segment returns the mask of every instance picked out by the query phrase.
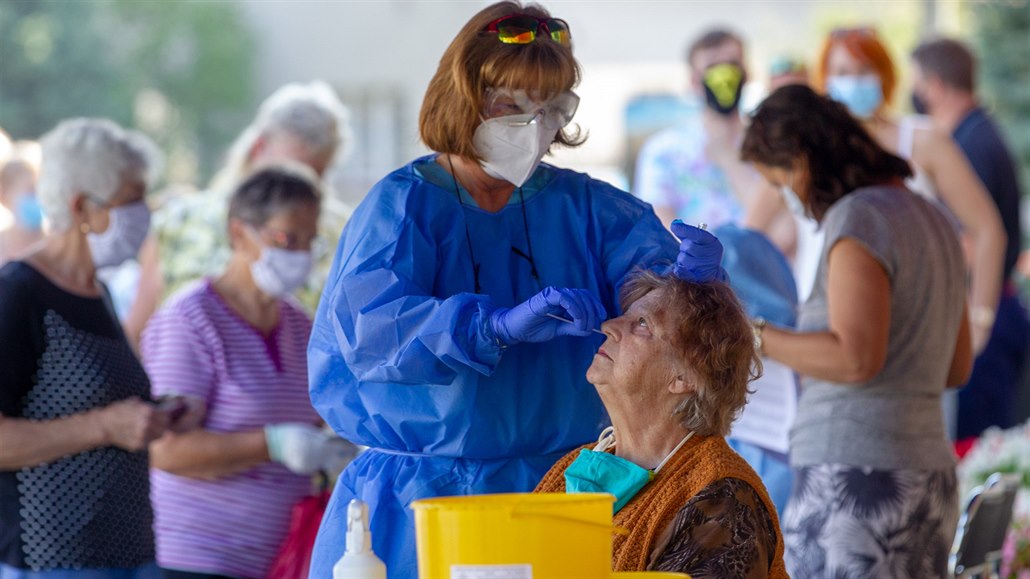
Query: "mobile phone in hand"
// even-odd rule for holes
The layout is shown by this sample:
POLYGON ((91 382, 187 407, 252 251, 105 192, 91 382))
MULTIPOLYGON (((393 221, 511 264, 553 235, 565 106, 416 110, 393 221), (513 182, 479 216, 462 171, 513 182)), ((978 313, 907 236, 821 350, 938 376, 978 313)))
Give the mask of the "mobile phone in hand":
POLYGON ((174 424, 185 415, 189 407, 183 397, 179 396, 162 396, 156 402, 156 406, 159 411, 167 412, 169 417, 170 423, 174 424))

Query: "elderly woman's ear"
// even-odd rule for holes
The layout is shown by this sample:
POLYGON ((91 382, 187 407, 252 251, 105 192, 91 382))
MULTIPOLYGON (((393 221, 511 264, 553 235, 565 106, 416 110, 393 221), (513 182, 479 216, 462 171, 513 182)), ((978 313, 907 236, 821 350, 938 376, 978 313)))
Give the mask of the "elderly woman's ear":
POLYGON ((247 163, 251 162, 260 155, 267 146, 267 136, 263 134, 256 138, 251 147, 247 150, 245 158, 247 163))
POLYGON ((95 211, 88 206, 89 200, 85 193, 77 193, 69 202, 69 214, 71 217, 71 226, 79 229, 84 233, 97 233, 98 225, 95 221, 95 211))
POLYGON ((85 195, 80 193, 73 196, 69 203, 69 210, 74 222, 83 221, 87 218, 85 207, 86 199, 85 195))
POLYGON ((227 227, 228 235, 228 244, 230 249, 233 250, 237 249, 239 239, 244 234, 243 229, 244 226, 240 220, 236 219, 229 219, 227 227))
POLYGON ((684 369, 675 376, 669 385, 669 392, 675 394, 690 394, 696 391, 697 378, 694 373, 684 369))

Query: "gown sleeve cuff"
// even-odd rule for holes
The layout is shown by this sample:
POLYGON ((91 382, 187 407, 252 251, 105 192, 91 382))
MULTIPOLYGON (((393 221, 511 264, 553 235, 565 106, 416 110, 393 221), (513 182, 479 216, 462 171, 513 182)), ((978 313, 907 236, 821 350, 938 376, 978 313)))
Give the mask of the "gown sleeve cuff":
POLYGON ((478 309, 470 329, 475 335, 471 336, 475 344, 476 356, 482 363, 493 366, 499 363, 502 353, 507 347, 494 330, 491 320, 491 315, 497 308, 488 302, 479 304, 478 309))

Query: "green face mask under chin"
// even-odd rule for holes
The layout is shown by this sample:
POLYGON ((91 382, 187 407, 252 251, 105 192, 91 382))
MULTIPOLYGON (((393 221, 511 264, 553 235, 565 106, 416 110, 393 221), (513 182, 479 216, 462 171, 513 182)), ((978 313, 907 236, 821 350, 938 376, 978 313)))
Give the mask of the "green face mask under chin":
POLYGON ((603 432, 594 450, 582 449, 577 457, 565 471, 566 493, 593 493, 598 492, 611 494, 616 498, 613 508, 613 514, 617 513, 627 504, 654 478, 656 474, 673 455, 693 436, 693 432, 689 433, 653 471, 641 467, 632 462, 604 451, 614 446, 614 430, 610 427, 603 432))

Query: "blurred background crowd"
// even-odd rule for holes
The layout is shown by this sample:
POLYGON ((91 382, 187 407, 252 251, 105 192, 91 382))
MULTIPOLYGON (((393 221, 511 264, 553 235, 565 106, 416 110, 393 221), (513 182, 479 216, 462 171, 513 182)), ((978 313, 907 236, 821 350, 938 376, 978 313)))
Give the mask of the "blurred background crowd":
MULTIPOLYGON (((187 368, 181 352, 209 347, 202 331, 188 344, 181 334, 221 294, 242 319, 211 313, 221 335, 239 336, 238 344, 281 373, 305 357, 310 323, 342 229, 367 192, 385 175, 428 150, 419 138, 418 117, 427 85, 456 29, 489 2, 427 1, 330 2, 273 0, 137 1, 7 0, 0 6, 0 264, 15 260, 41 239, 56 219, 41 197, 42 136, 70 117, 104 117, 131 131, 102 133, 120 142, 132 177, 103 206, 116 208, 142 202, 141 187, 154 220, 138 253, 97 266, 121 326, 159 394, 175 395, 164 416, 136 416, 138 428, 174 432, 150 449, 159 471, 153 478, 159 541, 165 522, 165 558, 183 569, 207 564, 190 558, 192 542, 204 542, 201 529, 176 528, 184 497, 205 489, 180 479, 229 477, 271 460, 286 466, 234 487, 237 496, 274 496, 284 507, 263 525, 284 528, 291 506, 306 493, 309 473, 343 466, 357 449, 313 427, 305 372, 294 372, 293 399, 269 398, 265 405, 237 407, 241 393, 224 389, 216 401, 193 386, 217 375, 260 384, 263 377, 221 362, 210 368, 187 368), (268 266, 275 274, 234 275, 265 258, 262 247, 312 252, 312 275, 289 280, 287 257, 268 266), (218 441, 187 433, 190 419, 219 431, 250 431, 250 436, 218 441), (247 336, 247 326, 297 334, 274 352, 257 336, 247 336), (200 278, 223 274, 191 300, 167 300, 200 278), (295 311, 249 299, 255 290, 274 296, 296 295, 295 311), (226 218, 249 224, 230 231, 226 241, 226 218)), ((811 290, 820 234, 740 161, 739 144, 748 114, 781 85, 806 84, 843 102, 881 144, 920 167, 909 184, 941 202, 961 229, 968 263, 970 319, 978 389, 946 399, 950 436, 966 459, 959 471, 966 490, 997 470, 1018 473, 1030 489, 1030 429, 1020 427, 1030 416, 1030 344, 1025 326, 1005 325, 1025 316, 1030 295, 1030 3, 1024 0, 656 2, 551 1, 546 8, 572 24, 582 79, 575 122, 588 138, 581 147, 553 149, 546 163, 588 173, 651 203, 666 226, 675 218, 713 226, 733 224, 761 230, 789 260, 802 302, 811 290), (1015 181, 1000 181, 962 138, 973 104, 990 114, 1011 157, 1015 181), (744 75, 734 122, 713 121, 706 71, 729 61, 744 75), (834 77, 875 78, 875 87, 836 82, 834 77), (926 44, 937 38, 957 39, 958 44, 926 44), (971 54, 967 68, 954 65, 971 54)), ((1007 554, 1011 572, 1030 567, 1030 504, 1024 501, 1007 554)), ((754 450, 756 439, 739 432, 741 454, 764 451, 780 459, 787 449, 779 443, 754 450)), ((143 431, 110 442, 127 449, 150 443, 143 431)), ((775 501, 776 467, 761 473, 775 501)), ((234 562, 240 570, 271 565, 267 560, 234 562)), ((282 535, 259 534, 274 554, 282 535)), ((0 456, 0 471, 23 463, 0 456)), ((63 141, 53 136, 49 150, 60 151, 63 141)))

